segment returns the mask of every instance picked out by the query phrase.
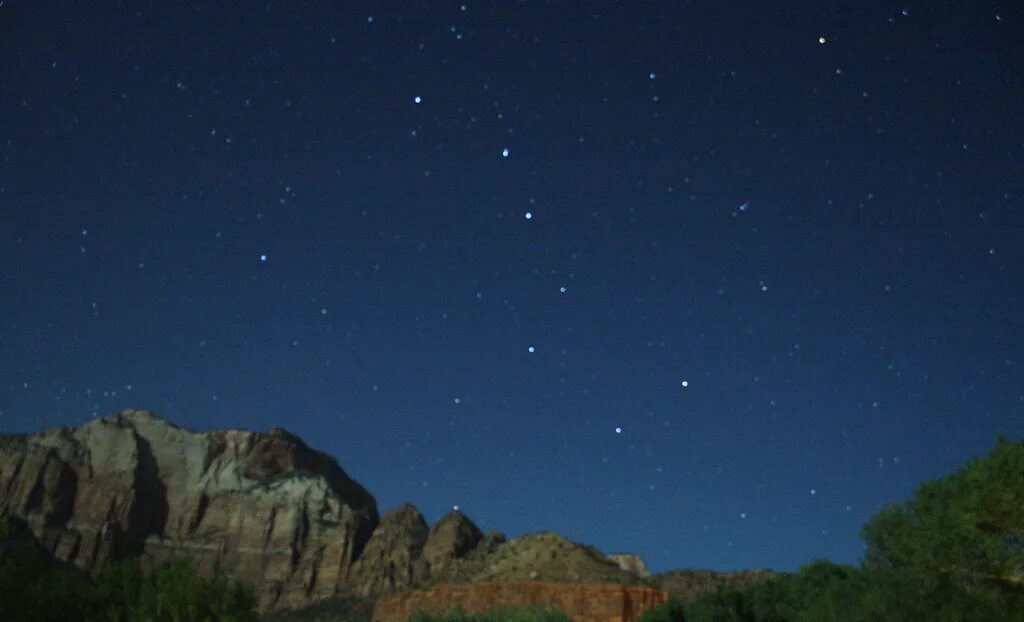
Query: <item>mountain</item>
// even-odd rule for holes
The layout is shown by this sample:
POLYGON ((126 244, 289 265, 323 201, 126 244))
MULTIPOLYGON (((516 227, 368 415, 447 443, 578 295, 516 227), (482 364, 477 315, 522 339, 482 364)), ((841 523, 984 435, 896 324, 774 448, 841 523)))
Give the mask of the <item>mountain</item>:
POLYGON ((93 574, 110 561, 133 556, 156 565, 180 555, 191 559, 203 575, 219 571, 248 585, 257 595, 263 613, 300 608, 329 610, 332 602, 365 608, 379 596, 447 583, 538 581, 646 586, 687 595, 727 579, 703 574, 696 578, 670 573, 648 577, 641 558, 627 554, 610 557, 552 532, 529 534, 510 540, 498 531, 485 534, 463 513, 454 510, 430 527, 415 506, 407 503, 380 516, 374 497, 344 472, 334 458, 308 447, 300 438, 278 427, 263 433, 235 429, 201 433, 178 427, 144 410, 129 409, 76 428, 58 427, 36 435, 0 435, 0 519, 20 520, 49 555, 93 574))

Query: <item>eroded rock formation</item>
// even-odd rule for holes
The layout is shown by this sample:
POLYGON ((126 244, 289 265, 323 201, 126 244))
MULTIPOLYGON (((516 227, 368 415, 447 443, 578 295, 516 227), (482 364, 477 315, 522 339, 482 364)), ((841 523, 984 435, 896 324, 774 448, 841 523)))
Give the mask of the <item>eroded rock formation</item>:
MULTIPOLYGON (((509 593, 491 587, 475 593, 482 603, 519 603, 530 594, 561 594, 572 615, 582 615, 582 605, 571 605, 573 594, 588 594, 608 603, 647 602, 643 587, 689 596, 721 585, 749 584, 770 577, 772 573, 731 576, 682 570, 649 577, 642 559, 632 555, 609 555, 550 531, 528 534, 509 540, 500 532, 483 533, 463 513, 454 510, 430 527, 413 504, 405 504, 380 517, 373 496, 345 473, 331 457, 308 447, 297 437, 278 427, 263 433, 235 430, 200 433, 175 426, 142 410, 127 410, 77 428, 56 428, 37 435, 0 435, 0 519, 17 519, 52 557, 92 573, 116 558, 139 557, 147 564, 159 564, 174 556, 189 557, 206 576, 218 571, 246 584, 258 595, 261 612, 302 607, 347 596, 365 603, 387 595, 447 584, 559 584, 561 588, 531 588, 509 593), (619 585, 639 589, 620 592, 619 585)), ((453 595, 464 588, 443 588, 453 595)))
POLYGON ((45 548, 56 557, 91 572, 113 559, 136 556, 158 564, 177 554, 192 558, 203 574, 221 570, 250 585, 260 596, 261 608, 299 604, 338 592, 345 586, 349 571, 378 521, 376 502, 369 492, 348 477, 331 457, 308 448, 300 439, 278 428, 264 434, 238 430, 198 433, 177 427, 144 411, 127 410, 118 415, 98 419, 76 429, 58 428, 33 436, 6 436, 0 444, 0 514, 22 517, 45 548))
POLYGON ((609 554, 607 558, 618 564, 621 569, 636 574, 641 577, 647 577, 651 576, 644 560, 641 556, 635 554, 625 553, 619 553, 617 554, 609 554))
POLYGON ((422 591, 399 593, 378 599, 374 611, 373 622, 401 622, 417 611, 440 613, 449 611, 455 605, 468 613, 481 612, 493 607, 531 606, 556 608, 566 613, 576 622, 634 622, 644 610, 667 601, 667 593, 647 587, 615 585, 526 582, 509 583, 444 584, 422 591))

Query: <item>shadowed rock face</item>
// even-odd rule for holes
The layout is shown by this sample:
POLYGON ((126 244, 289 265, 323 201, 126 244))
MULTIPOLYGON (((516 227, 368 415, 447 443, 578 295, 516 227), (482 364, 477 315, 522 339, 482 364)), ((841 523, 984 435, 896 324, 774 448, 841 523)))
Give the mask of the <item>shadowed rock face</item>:
POLYGON ((422 553, 429 574, 436 576, 444 572, 453 561, 464 557, 478 545, 483 538, 483 534, 477 526, 458 510, 453 510, 434 525, 429 534, 422 553))
POLYGON ((260 596, 260 608, 300 604, 344 590, 352 562, 358 557, 378 522, 377 504, 369 492, 348 477, 331 457, 308 448, 300 439, 278 428, 263 434, 237 430, 197 433, 177 427, 144 411, 127 410, 116 416, 102 418, 76 429, 58 428, 33 436, 7 436, 0 439, 0 515, 20 516, 51 555, 91 572, 112 560, 134 555, 157 564, 177 554, 191 557, 204 574, 219 570, 250 585, 260 596))
POLYGON ((458 511, 450 512, 429 530, 423 517, 412 504, 404 504, 384 516, 371 537, 358 561, 353 565, 351 581, 356 593, 361 596, 385 594, 431 584, 446 579, 447 571, 455 561, 465 557, 482 541, 483 535, 474 523, 458 511))
POLYGON ((373 532, 360 557, 352 567, 352 581, 354 590, 358 596, 393 592, 421 583, 425 573, 421 563, 420 556, 428 537, 429 529, 422 515, 413 505, 407 503, 387 513, 373 532))

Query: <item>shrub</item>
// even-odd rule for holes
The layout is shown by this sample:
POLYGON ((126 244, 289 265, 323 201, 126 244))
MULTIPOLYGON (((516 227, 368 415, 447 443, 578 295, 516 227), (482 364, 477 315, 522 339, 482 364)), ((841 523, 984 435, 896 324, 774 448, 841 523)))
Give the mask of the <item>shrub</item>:
POLYGON ((683 605, 675 595, 671 595, 666 602, 646 610, 640 615, 638 622, 686 622, 686 618, 683 605))
POLYGON ((95 581, 76 568, 51 559, 25 527, 16 531, 7 524, 0 524, 0 621, 13 622, 255 622, 255 599, 241 585, 229 584, 222 576, 207 580, 199 578, 191 563, 179 561, 159 567, 146 574, 136 560, 113 563, 100 572, 95 581))
POLYGON ((95 622, 245 622, 256 621, 255 600, 240 584, 230 584, 221 575, 209 580, 200 579, 190 562, 179 560, 163 565, 146 574, 137 560, 113 563, 100 573, 91 596, 95 622))

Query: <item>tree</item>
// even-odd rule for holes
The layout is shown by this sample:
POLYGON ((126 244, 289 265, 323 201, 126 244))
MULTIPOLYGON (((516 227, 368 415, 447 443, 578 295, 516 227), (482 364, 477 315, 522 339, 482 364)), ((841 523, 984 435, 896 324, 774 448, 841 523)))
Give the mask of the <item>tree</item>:
POLYGON ((666 602, 646 610, 639 617, 638 622, 687 622, 683 604, 674 594, 666 602))
POLYGON ((157 567, 147 574, 136 559, 111 564, 99 574, 92 596, 94 620, 108 622, 247 622, 256 620, 255 599, 239 584, 231 584, 221 576, 206 580, 199 578, 192 564, 182 559, 157 567))
POLYGON ((938 610, 965 607, 961 611, 999 610, 998 617, 986 618, 969 614, 961 619, 1024 620, 1024 555, 1020 542, 1024 526, 1024 445, 1000 435, 996 446, 986 458, 972 460, 961 470, 943 479, 927 482, 919 487, 913 500, 887 508, 873 517, 862 529, 862 536, 868 546, 862 568, 876 580, 909 584, 918 590, 919 599, 933 602, 938 610))

